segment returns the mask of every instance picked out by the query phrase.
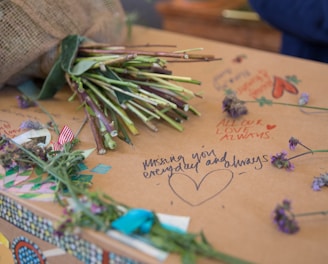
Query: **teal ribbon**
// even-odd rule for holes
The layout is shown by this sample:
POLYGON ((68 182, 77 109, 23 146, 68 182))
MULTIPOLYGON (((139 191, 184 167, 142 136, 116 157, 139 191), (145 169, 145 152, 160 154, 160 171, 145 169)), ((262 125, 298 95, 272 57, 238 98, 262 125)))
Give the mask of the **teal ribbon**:
POLYGON ((143 234, 149 233, 154 222, 154 215, 151 211, 143 209, 131 209, 124 215, 112 222, 112 223, 111 227, 125 234, 129 235, 135 232, 136 231, 138 231, 143 234))
MULTIPOLYGON (((154 223, 155 217, 153 212, 148 210, 142 209, 131 209, 124 215, 112 222, 111 227, 116 230, 128 235, 138 231, 142 234, 148 234, 151 230, 154 223)), ((161 223, 162 227, 170 231, 180 233, 185 233, 184 231, 176 227, 166 224, 161 223)))

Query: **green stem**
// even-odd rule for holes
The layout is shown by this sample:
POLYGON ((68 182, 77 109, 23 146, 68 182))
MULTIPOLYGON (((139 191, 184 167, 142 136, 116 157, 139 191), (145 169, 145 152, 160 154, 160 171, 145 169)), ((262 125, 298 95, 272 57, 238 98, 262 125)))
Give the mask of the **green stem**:
POLYGON ((194 58, 207 60, 215 58, 211 55, 191 54, 185 53, 165 52, 151 51, 135 50, 123 49, 125 48, 119 49, 101 49, 89 48, 85 48, 81 46, 79 49, 80 53, 91 54, 135 54, 138 56, 142 55, 160 57, 167 57, 185 59, 196 59, 194 58))
POLYGON ((183 131, 183 126, 182 126, 178 123, 169 117, 167 115, 156 108, 150 105, 149 104, 149 108, 150 108, 158 115, 164 120, 170 124, 170 125, 176 129, 181 132, 183 131))
POLYGON ((99 99, 103 101, 106 105, 112 109, 128 124, 132 125, 134 123, 125 115, 124 115, 120 109, 120 108, 117 107, 107 98, 93 85, 88 81, 84 79, 84 83, 93 91, 93 93, 97 95, 99 99))
POLYGON ((191 83, 196 84, 200 84, 200 82, 189 77, 180 76, 170 75, 161 74, 146 72, 141 71, 137 70, 127 70, 126 68, 118 69, 120 68, 110 67, 110 69, 118 73, 127 74, 137 75, 141 76, 150 77, 155 77, 159 78, 168 79, 176 81, 191 83))
POLYGON ((131 82, 127 82, 119 80, 108 78, 98 74, 89 73, 85 73, 84 75, 83 73, 83 77, 88 78, 96 79, 104 82, 110 84, 118 85, 130 88, 138 88, 139 86, 131 82))
MULTIPOLYGON (((54 177, 60 182, 64 184, 69 191, 70 194, 76 203, 81 209, 84 213, 96 222, 100 227, 104 225, 100 218, 91 213, 91 211, 82 204, 79 199, 78 195, 84 194, 83 190, 76 190, 71 184, 67 174, 67 167, 59 162, 58 166, 51 166, 46 162, 43 161, 39 158, 33 153, 27 149, 18 144, 10 138, 7 138, 10 142, 23 151, 29 156, 34 163, 44 169, 48 173, 54 177)), ((70 156, 75 159, 74 151, 73 153, 59 153, 52 159, 57 160, 62 159, 64 156, 65 160, 61 162, 67 164, 72 160, 69 160, 70 156)), ((58 198, 60 196, 55 196, 58 198)))
POLYGON ((316 153, 328 152, 328 149, 319 149, 317 150, 313 150, 302 153, 294 156, 288 159, 289 160, 297 158, 304 155, 316 153))
MULTIPOLYGON (((277 102, 272 102, 271 100, 270 104, 280 105, 287 106, 297 107, 301 108, 305 108, 321 110, 328 111, 328 108, 322 107, 313 106, 307 105, 302 105, 289 103, 277 102)), ((246 103, 258 103, 258 101, 250 100, 252 101, 247 101, 241 100, 241 102, 246 103)))
POLYGON ((60 174, 56 174, 56 177, 59 178, 65 177, 68 183, 67 185, 66 183, 66 188, 67 188, 71 196, 76 204, 85 214, 87 216, 95 222, 100 228, 104 226, 104 224, 100 217, 98 217, 89 210, 89 208, 85 207, 83 203, 80 200, 78 196, 81 195, 86 195, 87 197, 86 193, 81 190, 75 190, 75 188, 71 185, 66 172, 66 168, 64 167, 62 167, 60 171, 60 173, 61 177, 57 176, 60 174))
POLYGON ((297 143, 302 146, 306 149, 307 149, 312 152, 313 152, 311 149, 300 142, 297 143))
POLYGON ((35 101, 35 102, 40 109, 47 115, 50 120, 52 125, 53 125, 54 129, 54 130, 58 136, 60 133, 60 132, 57 125, 52 116, 40 103, 35 101))
POLYGON ((301 217, 305 216, 318 215, 328 215, 328 211, 318 211, 314 212, 310 212, 295 214, 292 215, 295 217, 301 217))

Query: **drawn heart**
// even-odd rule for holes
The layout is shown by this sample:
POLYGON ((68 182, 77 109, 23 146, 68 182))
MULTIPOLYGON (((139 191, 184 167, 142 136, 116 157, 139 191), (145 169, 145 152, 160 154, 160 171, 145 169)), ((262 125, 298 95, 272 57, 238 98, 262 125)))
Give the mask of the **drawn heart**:
POLYGON ((180 173, 173 174, 169 179, 169 185, 172 190, 175 194, 179 198, 186 203, 192 206, 197 206, 202 204, 218 195, 229 186, 232 181, 233 177, 233 172, 227 169, 219 169, 210 172, 203 176, 201 180, 197 183, 193 178, 186 174, 180 173))
POLYGON ((277 76, 274 76, 274 82, 273 86, 272 95, 274 98, 279 98, 283 96, 284 91, 286 91, 292 94, 298 94, 298 89, 291 83, 277 76))
POLYGON ((271 125, 269 124, 265 127, 269 130, 271 130, 275 128, 277 126, 275 125, 271 125))

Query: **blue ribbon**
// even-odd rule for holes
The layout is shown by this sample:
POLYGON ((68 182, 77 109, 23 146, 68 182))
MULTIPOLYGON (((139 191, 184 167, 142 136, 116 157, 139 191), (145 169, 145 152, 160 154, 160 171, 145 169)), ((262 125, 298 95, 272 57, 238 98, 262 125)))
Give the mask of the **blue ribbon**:
POLYGON ((143 209, 131 209, 124 215, 112 222, 112 223, 111 227, 125 234, 129 235, 138 230, 143 234, 148 233, 149 233, 154 222, 154 214, 150 211, 143 209))
MULTIPOLYGON (((125 234, 129 235, 137 231, 143 234, 149 233, 154 223, 154 213, 151 211, 143 209, 131 209, 125 214, 119 218, 112 222, 111 226, 112 228, 121 232, 125 234)), ((176 227, 166 224, 161 223, 162 227, 168 230, 175 232, 181 233, 185 233, 184 231, 176 227)))

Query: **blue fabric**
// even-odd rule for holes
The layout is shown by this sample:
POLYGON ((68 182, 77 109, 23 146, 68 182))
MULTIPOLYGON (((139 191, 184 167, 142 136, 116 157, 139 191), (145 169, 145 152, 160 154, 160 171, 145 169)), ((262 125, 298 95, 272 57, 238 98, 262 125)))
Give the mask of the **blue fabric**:
POLYGON ((111 227, 125 234, 129 235, 137 231, 139 231, 144 234, 145 233, 149 233, 154 222, 154 216, 153 212, 147 210, 141 209, 131 209, 124 215, 117 219, 118 220, 113 221, 111 227))
POLYGON ((274 27, 281 31, 283 34, 281 49, 281 53, 289 55, 328 63, 328 0, 249 0, 250 4, 255 11, 258 12, 262 19, 266 21, 274 27))
MULTIPOLYGON (((131 209, 125 214, 112 222, 111 226, 112 228, 121 232, 125 234, 130 235, 135 232, 139 231, 140 233, 145 234, 149 233, 154 223, 155 217, 153 212, 148 210, 135 208, 136 209, 131 209)), ((185 233, 184 231, 178 228, 168 224, 161 223, 162 227, 168 230, 179 233, 185 233)))

